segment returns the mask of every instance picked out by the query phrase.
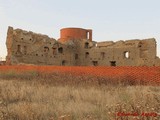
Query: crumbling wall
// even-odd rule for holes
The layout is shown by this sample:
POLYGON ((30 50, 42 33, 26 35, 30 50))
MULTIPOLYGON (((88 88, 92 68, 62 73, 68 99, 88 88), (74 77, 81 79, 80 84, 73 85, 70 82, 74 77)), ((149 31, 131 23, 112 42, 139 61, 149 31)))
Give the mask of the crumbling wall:
POLYGON ((47 65, 70 66, 160 66, 160 59, 156 55, 156 40, 153 38, 141 40, 137 39, 133 40, 125 40, 127 41, 120 40, 116 42, 110 41, 98 42, 92 41, 92 30, 76 28, 69 28, 61 30, 61 37, 58 41, 45 35, 34 33, 30 31, 26 31, 19 29, 14 29, 11 27, 9 27, 8 30, 6 43, 7 47, 8 54, 6 58, 6 63, 11 65, 24 63, 25 64, 47 65))
POLYGON ((8 29, 6 45, 8 54, 6 58, 7 62, 7 64, 17 64, 24 63, 28 64, 47 65, 74 65, 73 53, 72 52, 73 49, 67 46, 57 42, 56 40, 45 35, 33 33, 34 32, 30 32, 19 29, 15 29, 15 30, 11 27, 8 28, 8 29))
POLYGON ((96 45, 89 49, 88 52, 90 56, 90 60, 89 65, 104 66, 157 66, 160 61, 158 57, 156 55, 156 40, 153 38, 149 38, 151 39, 137 40, 139 39, 134 40, 130 40, 122 41, 122 40, 115 42, 111 41, 101 42, 97 42, 96 45))

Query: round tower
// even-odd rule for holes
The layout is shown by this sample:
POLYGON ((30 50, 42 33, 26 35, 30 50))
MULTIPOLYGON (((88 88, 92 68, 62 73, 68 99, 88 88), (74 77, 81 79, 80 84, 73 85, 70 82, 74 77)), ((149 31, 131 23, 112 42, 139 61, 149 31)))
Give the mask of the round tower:
POLYGON ((92 30, 90 29, 76 28, 64 28, 60 30, 60 37, 59 41, 62 42, 66 42, 68 40, 85 39, 89 39, 88 40, 92 41, 92 30))

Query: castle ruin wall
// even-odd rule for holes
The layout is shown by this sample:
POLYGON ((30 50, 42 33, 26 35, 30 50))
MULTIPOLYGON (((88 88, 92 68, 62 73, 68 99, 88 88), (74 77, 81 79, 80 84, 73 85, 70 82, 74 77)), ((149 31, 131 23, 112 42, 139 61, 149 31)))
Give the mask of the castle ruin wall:
POLYGON ((145 39, 141 40, 137 39, 131 40, 120 40, 116 42, 111 41, 107 41, 101 42, 92 41, 92 30, 88 29, 74 28, 66 28, 61 30, 61 36, 58 40, 51 38, 46 35, 39 34, 19 29, 14 29, 10 26, 8 29, 6 42, 7 50, 6 64, 10 65, 23 64, 47 65, 68 66, 160 66, 160 59, 156 55, 157 51, 156 50, 156 40, 153 38, 145 39))

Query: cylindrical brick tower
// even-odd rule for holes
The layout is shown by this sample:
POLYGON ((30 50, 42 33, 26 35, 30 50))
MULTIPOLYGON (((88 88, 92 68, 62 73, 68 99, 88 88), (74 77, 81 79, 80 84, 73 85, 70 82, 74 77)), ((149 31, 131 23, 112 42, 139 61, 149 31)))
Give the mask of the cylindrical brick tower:
POLYGON ((59 41, 63 42, 67 42, 65 41, 69 40, 84 39, 88 39, 88 40, 92 41, 92 30, 90 29, 74 28, 64 28, 60 30, 60 37, 59 41))

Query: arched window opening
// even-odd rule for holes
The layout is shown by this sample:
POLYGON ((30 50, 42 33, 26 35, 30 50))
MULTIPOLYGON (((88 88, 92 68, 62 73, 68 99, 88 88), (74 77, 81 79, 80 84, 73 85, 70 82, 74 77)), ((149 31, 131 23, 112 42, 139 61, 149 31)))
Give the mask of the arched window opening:
POLYGON ((24 46, 24 53, 26 56, 27 52, 27 48, 28 47, 24 46))
POLYGON ((62 66, 65 66, 66 65, 66 61, 64 59, 62 62, 62 66))
POLYGON ((75 54, 75 60, 79 59, 78 58, 78 54, 75 54))
POLYGON ((85 58, 89 58, 89 52, 86 52, 85 54, 85 58))
POLYGON ((97 48, 97 43, 95 45, 97 48))
POLYGON ((89 43, 87 42, 86 41, 85 46, 86 49, 89 48, 89 43))
POLYGON ((49 52, 49 48, 48 47, 44 47, 44 52, 49 52))
POLYGON ((17 45, 17 52, 21 52, 21 45, 17 45))
POLYGON ((53 54, 57 53, 56 52, 56 48, 52 48, 53 50, 53 54))
POLYGON ((105 52, 101 52, 101 58, 104 59, 105 57, 105 52))
POLYGON ((125 51, 124 53, 124 57, 128 59, 130 56, 128 51, 125 51))
POLYGON ((59 48, 58 49, 58 53, 63 53, 63 48, 61 47, 59 48))
POLYGON ((90 33, 88 32, 87 32, 87 37, 88 41, 90 37, 90 33))

